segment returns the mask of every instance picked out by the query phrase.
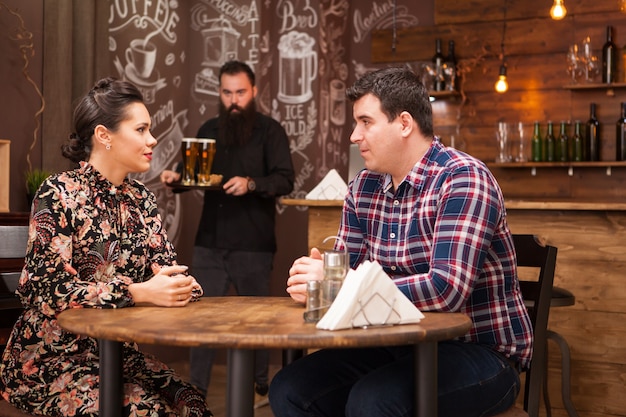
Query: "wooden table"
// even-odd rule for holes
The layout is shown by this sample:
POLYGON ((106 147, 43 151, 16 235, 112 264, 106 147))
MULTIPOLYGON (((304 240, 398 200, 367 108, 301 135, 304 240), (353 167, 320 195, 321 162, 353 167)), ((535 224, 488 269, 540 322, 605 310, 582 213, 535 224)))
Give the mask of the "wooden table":
POLYGON ((252 417, 254 413, 254 349, 291 349, 364 347, 402 345, 415 345, 416 365, 416 417, 437 417, 437 342, 463 335, 470 329, 471 321, 466 315, 455 313, 425 313, 425 318, 418 324, 332 331, 318 330, 314 324, 303 322, 303 307, 287 297, 232 297, 204 298, 183 308, 133 307, 118 309, 72 309, 62 312, 58 317, 59 324, 68 331, 100 339, 100 416, 105 417, 120 416, 119 406, 122 402, 122 341, 131 341, 140 343, 182 346, 198 346, 229 349, 228 356, 227 398, 226 411, 228 417, 252 417))

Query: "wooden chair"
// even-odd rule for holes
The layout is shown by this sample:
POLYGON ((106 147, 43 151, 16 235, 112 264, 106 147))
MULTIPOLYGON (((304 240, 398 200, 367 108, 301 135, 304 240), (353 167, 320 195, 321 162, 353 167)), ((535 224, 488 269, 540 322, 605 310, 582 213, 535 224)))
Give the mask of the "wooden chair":
POLYGON ((523 416, 538 417, 542 390, 546 374, 548 322, 556 263, 557 247, 541 244, 535 235, 513 235, 517 257, 518 273, 520 273, 520 285, 525 304, 529 313, 534 332, 534 350, 530 369, 526 371, 524 393, 523 410, 515 406, 503 413, 497 415, 497 417, 519 417, 523 416), (525 274, 521 273, 528 267, 539 269, 538 280, 527 280, 525 274))

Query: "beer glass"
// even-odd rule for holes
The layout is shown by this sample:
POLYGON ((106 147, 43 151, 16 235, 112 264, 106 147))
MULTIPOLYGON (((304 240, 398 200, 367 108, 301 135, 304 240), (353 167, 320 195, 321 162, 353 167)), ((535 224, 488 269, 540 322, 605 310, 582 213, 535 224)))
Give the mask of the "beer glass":
POLYGON ((183 167, 181 183, 184 185, 195 185, 195 171, 198 154, 198 139, 194 138, 182 138, 181 145, 181 150, 183 163, 183 167))
POLYGON ((216 143, 215 139, 198 139, 198 152, 199 160, 198 183, 200 185, 210 185, 210 177, 212 165, 216 149, 216 143))
POLYGON ((512 161, 511 150, 511 143, 512 139, 510 136, 511 129, 509 124, 504 122, 498 122, 496 131, 496 135, 498 152, 495 163, 503 163, 512 161))

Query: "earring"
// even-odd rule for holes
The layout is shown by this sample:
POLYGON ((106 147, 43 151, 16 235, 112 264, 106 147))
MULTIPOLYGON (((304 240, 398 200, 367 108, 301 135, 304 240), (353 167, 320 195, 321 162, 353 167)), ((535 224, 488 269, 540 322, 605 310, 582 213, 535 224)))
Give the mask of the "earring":
POLYGON ((105 148, 107 151, 111 149, 111 147, 110 143, 107 143, 105 147, 105 148))

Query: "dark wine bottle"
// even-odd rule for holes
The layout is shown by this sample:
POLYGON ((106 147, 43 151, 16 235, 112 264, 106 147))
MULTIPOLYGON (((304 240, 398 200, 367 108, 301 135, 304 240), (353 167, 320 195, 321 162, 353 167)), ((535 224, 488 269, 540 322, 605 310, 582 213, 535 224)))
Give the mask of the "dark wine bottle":
POLYGON ((554 162, 556 159, 555 150, 556 140, 553 131, 553 121, 548 121, 547 127, 547 131, 546 136, 544 142, 545 146, 544 159, 547 162, 554 162))
POLYGON ((575 123, 574 135, 572 139, 572 161, 579 162, 585 160, 584 150, 585 150, 584 144, 584 140, 581 131, 581 127, 582 123, 579 119, 575 123))
POLYGON ((606 42, 603 46, 602 51, 602 79, 603 83, 612 83, 618 81, 618 75, 617 48, 612 39, 612 26, 607 26, 607 37, 606 42))
POLYGON ((626 102, 621 102, 621 117, 617 120, 616 131, 616 161, 626 161, 626 102))
POLYGON ((450 40, 448 46, 448 54, 445 60, 444 65, 444 69, 446 76, 446 86, 447 90, 452 91, 456 90, 458 81, 457 72, 457 65, 455 53, 455 42, 452 40, 450 40))
POLYGON ((561 121, 560 126, 560 132, 557 145, 556 152, 556 160, 560 162, 567 162, 569 159, 569 139, 567 133, 567 121, 561 121))
POLYGON ((531 162, 539 162, 543 161, 543 142, 541 136, 540 129, 540 125, 539 121, 535 121, 534 126, 533 135, 531 141, 531 162))
POLYGON ((596 117, 596 103, 590 103, 590 117, 586 124, 586 150, 587 160, 592 161, 600 161, 600 125, 598 120, 596 117))
POLYGON ((432 59, 434 73, 433 91, 443 91, 445 88, 445 82, 443 73, 444 67, 444 57, 442 53, 441 46, 441 39, 436 39, 436 50, 435 54, 432 59))

